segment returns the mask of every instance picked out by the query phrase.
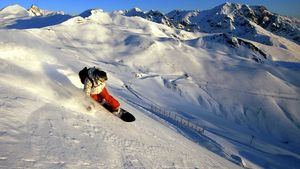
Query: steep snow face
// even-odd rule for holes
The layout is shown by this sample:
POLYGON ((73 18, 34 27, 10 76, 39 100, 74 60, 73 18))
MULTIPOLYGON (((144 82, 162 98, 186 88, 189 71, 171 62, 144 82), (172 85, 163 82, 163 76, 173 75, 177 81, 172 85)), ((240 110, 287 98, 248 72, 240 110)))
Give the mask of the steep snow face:
POLYGON ((231 51, 231 53, 235 53, 239 56, 243 58, 244 57, 248 59, 251 59, 259 63, 269 62, 268 61, 268 57, 271 57, 268 55, 263 51, 258 48, 250 42, 244 40, 228 34, 215 34, 213 35, 209 35, 199 38, 191 40, 189 40, 187 44, 194 47, 198 47, 214 49, 231 51))
MULTIPOLYGON (((51 26, 39 25, 39 29, 2 29, 0 35, 0 44, 1 74, 0 78, 1 116, 1 137, 4 142, 1 146, 0 162, 7 168, 16 168, 22 166, 30 168, 62 168, 205 168, 210 167, 223 168, 236 168, 230 161, 249 168, 295 168, 300 165, 299 148, 300 123, 299 108, 300 87, 299 66, 299 45, 274 35, 285 47, 269 46, 226 33, 194 33, 172 28, 137 17, 126 17, 115 13, 109 14, 99 10, 90 10, 80 16, 73 17, 60 24, 55 23, 51 26), (133 113, 137 119, 136 123, 126 124, 111 116, 99 107, 97 112, 86 112, 85 105, 90 104, 87 98, 83 98, 81 91, 82 86, 76 73, 85 66, 98 66, 108 73, 107 85, 110 92, 120 100, 123 107, 133 113), (205 128, 204 133, 199 133, 177 121, 169 118, 166 114, 182 117, 205 128), (267 58, 280 58, 276 62, 267 58), (292 59, 288 63, 286 57, 292 59)), ((258 31, 268 32, 255 24, 258 31)))
POLYGON ((138 16, 154 22, 163 24, 168 26, 173 27, 172 22, 171 24, 169 19, 162 13, 158 11, 155 11, 151 10, 147 12, 144 12, 142 11, 138 8, 134 8, 130 10, 126 10, 118 13, 127 16, 138 16))
POLYGON ((177 28, 182 29, 189 31, 193 31, 199 29, 199 28, 194 22, 193 24, 193 19, 190 20, 190 18, 193 18, 199 15, 200 12, 198 11, 187 11, 176 10, 172 11, 165 15, 169 18, 171 23, 177 28))
POLYGON ((295 18, 291 18, 272 13, 262 6, 252 6, 253 11, 250 16, 248 16, 244 14, 247 18, 259 25, 265 29, 277 35, 282 36, 295 42, 300 45, 300 22, 299 20, 295 18))

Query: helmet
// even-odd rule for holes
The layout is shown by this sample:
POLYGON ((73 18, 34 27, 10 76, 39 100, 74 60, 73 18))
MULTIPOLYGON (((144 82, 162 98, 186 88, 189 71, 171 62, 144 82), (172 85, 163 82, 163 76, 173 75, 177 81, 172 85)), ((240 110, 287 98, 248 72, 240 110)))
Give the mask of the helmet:
POLYGON ((104 82, 105 80, 106 82, 107 78, 106 72, 103 71, 98 69, 96 69, 93 71, 93 75, 95 79, 95 80, 104 82))

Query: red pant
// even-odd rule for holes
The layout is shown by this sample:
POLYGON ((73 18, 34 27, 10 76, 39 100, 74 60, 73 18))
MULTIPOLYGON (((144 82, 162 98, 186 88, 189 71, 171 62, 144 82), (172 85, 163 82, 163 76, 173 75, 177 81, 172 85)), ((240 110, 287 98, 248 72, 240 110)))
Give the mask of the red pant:
POLYGON ((111 107, 112 110, 117 110, 115 109, 119 108, 120 104, 115 98, 110 95, 105 87, 104 87, 101 93, 97 94, 92 94, 90 95, 94 100, 98 102, 102 102, 104 98, 106 104, 111 107))

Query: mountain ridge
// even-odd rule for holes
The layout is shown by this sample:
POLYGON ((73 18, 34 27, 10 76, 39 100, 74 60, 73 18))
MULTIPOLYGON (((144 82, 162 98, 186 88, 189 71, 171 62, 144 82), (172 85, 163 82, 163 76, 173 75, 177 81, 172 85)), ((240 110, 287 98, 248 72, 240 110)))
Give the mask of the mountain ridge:
POLYGON ((300 21, 295 18, 291 18, 279 15, 268 11, 266 7, 262 6, 251 6, 234 3, 225 3, 209 10, 174 10, 168 13, 164 14, 158 11, 154 11, 144 12, 140 10, 137 11, 133 9, 128 11, 126 10, 122 13, 126 16, 137 16, 142 17, 151 21, 168 25, 168 26, 189 31, 195 31, 211 33, 228 33, 251 40, 257 41, 264 44, 272 45, 271 41, 256 40, 256 36, 261 34, 253 27, 253 23, 275 34, 286 38, 300 45, 300 21))
MULTIPOLYGON (((122 10, 111 12, 114 13, 121 14, 125 16, 131 16, 129 17, 137 16, 154 22, 163 24, 173 28, 194 32, 217 33, 224 33, 258 42, 263 44, 270 45, 274 44, 273 40, 267 35, 256 28, 256 25, 271 33, 285 38, 295 43, 300 44, 300 20, 296 18, 288 17, 273 13, 263 6, 251 6, 243 4, 233 3, 228 2, 207 10, 174 10, 165 14, 156 10, 152 10, 145 12, 138 8, 134 8, 130 10, 122 10)), ((35 16, 64 15, 64 12, 60 11, 54 11, 44 10, 35 5, 33 5, 27 10, 19 5, 15 4, 4 8, 0 10, 0 14, 3 13, 2 16, 6 15, 17 14, 24 17, 31 16, 35 16)), ((92 11, 92 9, 83 12, 78 16, 87 15, 87 11, 92 11)))

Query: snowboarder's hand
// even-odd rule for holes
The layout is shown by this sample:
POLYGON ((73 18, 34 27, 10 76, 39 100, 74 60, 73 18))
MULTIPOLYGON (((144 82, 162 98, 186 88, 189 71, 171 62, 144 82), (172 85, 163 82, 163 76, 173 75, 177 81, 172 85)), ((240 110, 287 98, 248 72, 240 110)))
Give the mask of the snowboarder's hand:
POLYGON ((87 105, 87 110, 90 111, 95 107, 93 105, 89 105, 88 107, 87 105))

